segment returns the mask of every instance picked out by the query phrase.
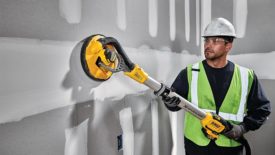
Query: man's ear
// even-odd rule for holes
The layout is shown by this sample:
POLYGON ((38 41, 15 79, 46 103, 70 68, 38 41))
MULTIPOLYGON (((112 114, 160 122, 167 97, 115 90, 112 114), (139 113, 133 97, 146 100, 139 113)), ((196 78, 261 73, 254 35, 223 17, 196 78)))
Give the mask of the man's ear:
POLYGON ((231 50, 232 48, 232 43, 226 43, 225 48, 227 52, 231 50))

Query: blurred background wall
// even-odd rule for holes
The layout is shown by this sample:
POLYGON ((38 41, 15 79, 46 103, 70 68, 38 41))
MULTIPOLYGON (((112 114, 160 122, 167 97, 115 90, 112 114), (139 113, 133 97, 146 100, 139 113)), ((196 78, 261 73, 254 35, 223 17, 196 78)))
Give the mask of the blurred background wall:
MULTIPOLYGON (((198 0, 194 1, 188 0, 141 0, 137 1, 117 0, 46 0, 0 0, 0 113, 1 118, 0 131, 0 154, 7 155, 54 155, 67 154, 89 155, 122 154, 149 155, 184 154, 182 138, 182 119, 183 112, 175 113, 168 112, 159 100, 153 97, 152 92, 143 87, 125 81, 120 74, 107 84, 83 83, 83 79, 78 79, 81 73, 72 70, 74 57, 73 53, 78 42, 92 34, 100 33, 117 38, 124 47, 128 47, 130 56, 158 80, 170 84, 183 67, 201 58, 201 31, 210 20, 217 17, 225 17, 235 25, 240 38, 236 40, 231 55, 244 56, 244 59, 237 59, 239 64, 249 67, 256 67, 256 72, 271 102, 275 101, 273 90, 275 83, 271 67, 273 65, 275 32, 273 28, 275 24, 275 2, 271 0, 229 0, 198 0), (90 93, 93 88, 97 88, 97 93, 108 94, 107 89, 119 92, 126 89, 125 93, 112 94, 108 96, 95 99, 96 93, 90 93), (130 142, 121 144, 121 136, 127 137, 130 142)), ((248 138, 252 147, 253 155, 271 155, 274 150, 274 113, 260 130, 248 133, 248 138)))

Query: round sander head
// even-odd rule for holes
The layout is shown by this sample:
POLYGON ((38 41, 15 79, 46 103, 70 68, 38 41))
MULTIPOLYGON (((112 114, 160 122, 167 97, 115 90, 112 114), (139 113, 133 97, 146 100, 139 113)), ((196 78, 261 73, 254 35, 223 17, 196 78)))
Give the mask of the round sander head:
POLYGON ((115 52, 114 47, 110 45, 108 45, 104 47, 100 41, 98 40, 105 37, 106 36, 101 35, 92 35, 84 40, 83 46, 82 46, 80 55, 82 67, 87 76, 94 80, 99 81, 105 81, 109 79, 112 75, 113 73, 105 68, 99 66, 101 65, 98 64, 102 63, 106 66, 107 66, 114 69, 117 67, 117 61, 111 60, 107 58, 108 54, 108 52, 115 52))

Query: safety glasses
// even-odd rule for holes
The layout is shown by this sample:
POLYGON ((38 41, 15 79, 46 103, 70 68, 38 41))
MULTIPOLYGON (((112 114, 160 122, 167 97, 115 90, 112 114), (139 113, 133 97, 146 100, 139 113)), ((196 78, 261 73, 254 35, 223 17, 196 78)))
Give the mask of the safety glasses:
POLYGON ((229 43, 228 41, 223 38, 217 37, 207 37, 205 38, 204 39, 204 44, 212 44, 217 45, 215 44, 226 43, 224 44, 229 43))

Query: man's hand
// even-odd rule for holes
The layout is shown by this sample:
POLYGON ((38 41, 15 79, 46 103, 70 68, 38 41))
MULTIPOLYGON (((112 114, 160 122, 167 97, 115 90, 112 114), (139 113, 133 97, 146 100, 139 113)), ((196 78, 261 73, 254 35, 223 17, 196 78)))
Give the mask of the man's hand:
POLYGON ((244 124, 239 124, 241 125, 232 124, 231 122, 232 127, 231 130, 228 131, 224 133, 223 134, 229 138, 236 140, 240 138, 243 134, 247 132, 247 130, 245 128, 244 124))
POLYGON ((218 138, 220 133, 221 134, 223 134, 221 133, 229 131, 232 129, 232 125, 227 121, 218 115, 214 113, 210 112, 207 112, 205 118, 204 118, 201 120, 202 130, 206 137, 212 140, 214 140, 218 138))
POLYGON ((172 108, 174 108, 178 106, 178 105, 181 101, 179 97, 173 96, 170 97, 169 94, 172 92, 174 92, 173 88, 170 88, 165 85, 162 82, 161 84, 161 88, 159 90, 154 92, 154 93, 156 96, 160 96, 163 101, 167 107, 172 108))
POLYGON ((167 107, 172 107, 170 108, 178 107, 176 106, 180 103, 180 99, 179 98, 174 96, 172 97, 167 96, 163 96, 162 99, 165 104, 167 107))

